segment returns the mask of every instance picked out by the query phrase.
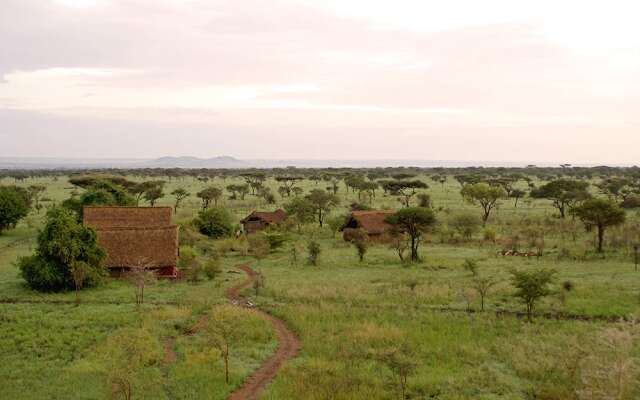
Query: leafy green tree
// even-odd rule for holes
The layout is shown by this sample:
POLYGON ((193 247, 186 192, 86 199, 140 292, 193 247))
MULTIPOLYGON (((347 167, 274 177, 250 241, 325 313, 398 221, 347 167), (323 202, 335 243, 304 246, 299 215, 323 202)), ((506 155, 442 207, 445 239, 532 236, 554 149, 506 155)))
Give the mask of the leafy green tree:
POLYGON ((52 209, 47 213, 45 225, 38 235, 36 251, 34 255, 20 258, 18 264, 22 276, 31 288, 40 291, 58 291, 68 289, 74 289, 75 285, 73 274, 73 268, 81 262, 84 276, 83 281, 84 286, 94 285, 107 273, 102 264, 106 256, 104 250, 98 246, 96 234, 94 230, 81 224, 70 210, 58 207, 52 209))
POLYGON ((226 209, 219 207, 215 207, 206 210, 200 211, 198 217, 194 220, 194 224, 199 230, 203 234, 213 238, 219 238, 229 236, 233 233, 233 222, 232 217, 226 209))
POLYGON ((245 334, 242 321, 246 318, 246 311, 229 305, 225 305, 215 310, 205 328, 209 342, 219 351, 224 362, 225 376, 225 382, 229 385, 229 367, 231 351, 236 344, 245 334))
POLYGON ((239 195, 241 200, 244 200, 247 194, 249 193, 250 189, 248 184, 231 184, 226 187, 227 191, 231 193, 230 199, 237 199, 239 195))
POLYGON ((535 303, 540 299, 552 293, 549 286, 553 281, 556 271, 548 269, 541 269, 530 271, 521 271, 515 270, 511 271, 512 276, 511 281, 516 289, 514 296, 520 299, 526 306, 527 317, 530 322, 534 311, 535 303))
POLYGON ((212 202, 214 206, 217 206, 217 203, 223 193, 221 189, 212 186, 204 189, 196 194, 202 201, 202 209, 204 210, 208 209, 212 202))
POLYGON ((140 201, 143 197, 145 193, 158 187, 162 188, 164 185, 164 181, 155 180, 157 181, 149 181, 141 182, 127 188, 127 189, 135 198, 135 205, 138 206, 140 201))
POLYGON ((30 206, 28 201, 29 195, 24 189, 13 186, 0 186, 0 235, 5 230, 9 228, 15 227, 17 223, 29 213, 30 206))
POLYGON ((182 201, 189 196, 191 196, 189 192, 183 188, 178 188, 171 192, 171 194, 175 197, 174 212, 178 212, 177 211, 182 201))
POLYGON ((475 205, 480 205, 483 211, 482 216, 483 226, 485 226, 492 210, 499 205, 499 200, 505 198, 507 195, 504 189, 498 186, 490 186, 489 184, 480 182, 482 183, 470 184, 465 185, 461 190, 461 194, 464 200, 475 205))
POLYGON ((344 215, 336 215, 327 219, 326 222, 329 227, 331 229, 334 239, 336 234, 342 227, 343 227, 347 219, 348 218, 344 215))
POLYGON ((402 202, 405 207, 409 207, 411 198, 417 193, 417 189, 427 189, 429 186, 425 183, 419 180, 392 180, 382 182, 382 186, 385 191, 393 195, 399 196, 402 202))
POLYGON ((29 196, 33 202, 34 207, 37 211, 39 213, 42 207, 40 203, 42 196, 46 191, 46 187, 43 185, 30 185, 27 189, 29 196))
POLYGON ((305 198, 313 205, 319 226, 322 227, 326 214, 334 207, 340 204, 340 200, 338 196, 319 189, 314 189, 305 198))
POLYGON ((423 234, 436 223, 435 215, 431 209, 420 207, 408 207, 400 210, 395 214, 391 215, 386 218, 387 222, 394 226, 397 231, 404 232, 409 235, 410 240, 411 256, 411 261, 418 261, 419 257, 418 250, 423 234))
POLYGON ((591 196, 588 191, 589 184, 583 181, 563 179, 558 179, 543 185, 536 189, 532 190, 530 194, 532 198, 542 198, 551 200, 553 205, 559 212, 561 218, 565 218, 567 211, 573 207, 578 203, 587 199, 591 196))
POLYGON ((285 196, 290 197, 292 193, 293 189, 298 182, 305 178, 298 176, 278 176, 274 179, 281 184, 280 188, 283 188, 278 190, 281 196, 285 196))
POLYGON ((288 216, 293 218, 296 222, 298 230, 300 230, 301 225, 312 222, 314 219, 316 211, 314 206, 309 199, 298 197, 292 199, 288 203, 284 204, 284 208, 288 215, 288 216))
POLYGON ((612 200, 608 199, 593 198, 583 202, 581 205, 574 208, 573 212, 583 223, 588 231, 596 227, 598 240, 597 243, 597 251, 602 253, 605 232, 608 227, 623 224, 626 216, 625 211, 612 200))
POLYGON ((155 207, 156 201, 163 197, 164 197, 163 187, 161 186, 155 186, 151 188, 150 188, 145 191, 143 196, 146 201, 148 201, 151 207, 155 207))

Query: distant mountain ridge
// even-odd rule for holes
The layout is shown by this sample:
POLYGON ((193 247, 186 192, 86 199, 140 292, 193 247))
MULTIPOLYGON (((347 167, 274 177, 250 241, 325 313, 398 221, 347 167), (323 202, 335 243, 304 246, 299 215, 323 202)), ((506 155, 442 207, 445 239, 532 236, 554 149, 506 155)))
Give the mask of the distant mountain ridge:
POLYGON ((184 156, 178 157, 166 156, 160 158, 144 162, 142 167, 155 168, 242 168, 247 167, 247 163, 245 162, 230 156, 221 156, 209 158, 201 158, 190 156, 184 156))

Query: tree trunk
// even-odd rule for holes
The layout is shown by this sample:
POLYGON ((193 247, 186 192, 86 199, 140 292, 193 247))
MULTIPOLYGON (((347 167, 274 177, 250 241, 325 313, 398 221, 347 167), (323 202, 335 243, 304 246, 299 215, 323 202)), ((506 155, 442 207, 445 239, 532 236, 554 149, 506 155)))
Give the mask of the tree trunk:
POLYGON ((597 251, 600 253, 604 252, 603 251, 603 245, 604 233, 605 229, 604 226, 599 226, 597 227, 598 243, 598 247, 597 251))
POLYGON ((228 385, 229 381, 229 351, 228 344, 225 344, 224 362, 225 366, 225 381, 228 385))

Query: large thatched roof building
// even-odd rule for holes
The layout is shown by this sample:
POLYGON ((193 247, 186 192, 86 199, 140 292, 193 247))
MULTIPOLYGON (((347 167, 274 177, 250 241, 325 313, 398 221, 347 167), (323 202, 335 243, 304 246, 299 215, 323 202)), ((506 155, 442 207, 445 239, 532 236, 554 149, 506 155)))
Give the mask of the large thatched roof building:
POLYGON ((134 265, 144 264, 158 271, 160 276, 176 277, 178 272, 176 268, 179 254, 178 226, 170 224, 173 211, 171 207, 85 207, 83 211, 83 221, 86 226, 92 227, 96 230, 99 244, 107 252, 106 266, 116 274, 126 270, 134 265))

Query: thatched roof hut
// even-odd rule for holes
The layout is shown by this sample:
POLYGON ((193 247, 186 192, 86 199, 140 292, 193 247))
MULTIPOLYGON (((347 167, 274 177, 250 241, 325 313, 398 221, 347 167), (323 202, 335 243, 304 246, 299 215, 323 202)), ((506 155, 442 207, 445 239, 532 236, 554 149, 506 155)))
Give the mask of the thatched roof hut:
POLYGON ((272 212, 264 212, 254 211, 241 221, 241 222, 246 233, 252 233, 274 225, 278 225, 287 219, 287 214, 283 209, 279 209, 272 212))
POLYGON ((121 271, 142 263, 153 269, 159 270, 160 275, 174 277, 178 274, 176 269, 179 253, 178 226, 170 224, 173 211, 171 207, 85 207, 83 211, 83 223, 87 226, 93 227, 97 233, 98 244, 107 252, 106 266, 114 271, 121 271))
POLYGON ((349 241, 352 235, 353 230, 360 229, 364 230, 372 241, 382 241, 386 233, 390 232, 392 227, 386 220, 388 216, 395 214, 395 211, 385 210, 374 210, 372 211, 353 211, 349 216, 346 222, 341 229, 345 240, 349 241))

